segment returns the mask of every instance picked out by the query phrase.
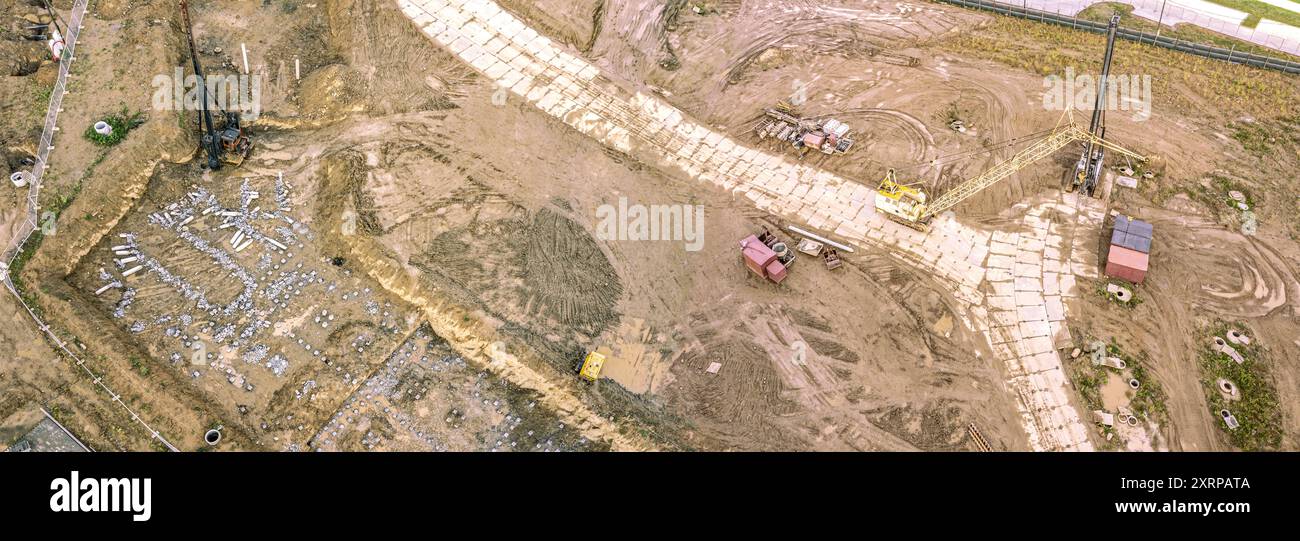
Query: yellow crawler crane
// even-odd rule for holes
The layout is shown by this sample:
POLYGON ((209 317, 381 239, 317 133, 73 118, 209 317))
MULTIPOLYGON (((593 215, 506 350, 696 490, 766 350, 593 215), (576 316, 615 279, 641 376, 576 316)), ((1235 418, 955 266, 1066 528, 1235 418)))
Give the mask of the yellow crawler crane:
POLYGON ((1060 125, 1043 138, 974 178, 968 180, 948 191, 932 203, 928 203, 927 195, 920 189, 901 184, 897 181, 893 170, 889 171, 880 185, 875 198, 876 209, 885 213, 897 221, 923 231, 927 229, 929 221, 935 216, 953 207, 1029 165, 1060 150, 1071 143, 1080 141, 1094 144, 1144 162, 1146 157, 1112 143, 1090 133, 1074 123, 1072 115, 1067 111, 1065 124, 1060 125))

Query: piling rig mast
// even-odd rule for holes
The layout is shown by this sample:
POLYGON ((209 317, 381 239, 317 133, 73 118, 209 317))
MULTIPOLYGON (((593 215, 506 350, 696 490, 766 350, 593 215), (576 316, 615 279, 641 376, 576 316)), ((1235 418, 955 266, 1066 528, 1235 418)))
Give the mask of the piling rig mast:
MULTIPOLYGON (((1105 110, 1107 106, 1109 75, 1120 15, 1116 14, 1110 19, 1107 32, 1107 42, 1100 79, 1097 86, 1097 93, 1088 133, 1099 139, 1105 136, 1105 110)), ((1106 147, 1090 140, 1085 143, 1085 148, 1076 165, 1072 181, 1067 185, 1067 191, 1081 189, 1088 197, 1093 195, 1101 176, 1106 147)))
POLYGON ((187 0, 179 0, 179 8, 190 52, 197 85, 199 86, 202 103, 199 122, 201 146, 206 153, 208 169, 219 170, 223 162, 238 166, 251 150, 251 141, 241 126, 239 113, 222 110, 224 123, 220 132, 216 128, 209 105, 210 101, 207 83, 200 64, 198 52, 194 41, 187 0))
POLYGON ((1085 131, 1074 122, 1072 109, 1067 109, 1058 126, 1041 139, 974 178, 967 180, 931 202, 925 192, 916 187, 898 182, 892 169, 879 186, 875 199, 876 208, 894 219, 912 227, 923 230, 934 216, 949 209, 1034 162, 1050 155, 1074 142, 1084 142, 1084 149, 1072 175, 1067 174, 1066 189, 1070 191, 1079 188, 1090 197, 1094 192, 1102 171, 1105 151, 1110 150, 1139 161, 1146 161, 1145 157, 1105 140, 1105 109, 1107 105, 1107 86, 1117 30, 1120 17, 1116 15, 1110 19, 1102 72, 1089 128, 1085 131))

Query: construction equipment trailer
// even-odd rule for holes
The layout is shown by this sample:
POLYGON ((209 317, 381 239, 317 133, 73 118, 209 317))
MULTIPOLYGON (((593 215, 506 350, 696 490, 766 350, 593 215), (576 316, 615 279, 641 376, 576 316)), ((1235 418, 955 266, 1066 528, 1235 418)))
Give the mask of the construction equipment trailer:
POLYGON ((187 0, 179 0, 179 8, 190 51, 197 84, 200 89, 202 103, 199 121, 200 143, 207 156, 207 168, 214 170, 220 169, 223 163, 239 166, 251 151, 252 143, 242 126, 239 114, 222 110, 223 126, 219 131, 215 126, 210 106, 210 98, 207 85, 193 37, 187 0))
POLYGON ((847 153, 854 143, 853 134, 849 125, 832 118, 822 120, 801 118, 795 115, 791 106, 783 102, 775 108, 768 108, 764 110, 765 119, 754 130, 761 140, 772 138, 789 144, 801 152, 816 150, 828 155, 847 153))
POLYGON ((780 284, 787 276, 789 267, 793 265, 796 256, 789 246, 780 240, 772 233, 765 228, 759 235, 751 235, 740 241, 741 255, 745 265, 753 274, 766 279, 776 284, 780 284))

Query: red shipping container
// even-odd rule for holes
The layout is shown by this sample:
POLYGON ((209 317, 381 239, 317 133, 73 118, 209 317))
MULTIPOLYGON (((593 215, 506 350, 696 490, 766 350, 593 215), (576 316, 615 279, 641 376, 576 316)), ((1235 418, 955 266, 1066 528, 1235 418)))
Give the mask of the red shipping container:
POLYGON ((1105 271, 1106 275, 1126 280, 1133 283, 1143 283, 1149 264, 1149 255, 1131 249, 1116 245, 1111 245, 1109 249, 1105 271))

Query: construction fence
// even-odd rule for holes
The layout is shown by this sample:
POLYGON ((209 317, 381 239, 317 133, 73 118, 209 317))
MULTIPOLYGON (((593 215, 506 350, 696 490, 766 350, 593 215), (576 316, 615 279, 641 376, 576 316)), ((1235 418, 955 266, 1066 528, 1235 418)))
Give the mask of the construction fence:
MULTIPOLYGON (((74 61, 78 38, 84 22, 89 0, 77 0, 73 5, 64 38, 65 44, 60 60, 58 77, 52 89, 44 125, 28 187, 26 216, 22 225, 16 230, 14 239, 1 257, 6 266, 11 265, 38 227, 39 196, 50 153, 54 148, 54 141, 58 116, 62 109, 63 98, 67 91, 71 66, 74 61)), ((120 395, 107 386, 102 376, 95 374, 80 356, 27 304, 13 282, 7 267, 3 275, 4 285, 33 320, 39 330, 46 335, 55 346, 72 360, 112 401, 116 403, 155 440, 171 452, 179 450, 127 405, 120 395)))
MULTIPOLYGON (((1300 74, 1300 63, 1269 56, 1238 51, 1234 48, 1223 48, 1125 28, 1121 25, 1117 32, 1119 38, 1174 50, 1222 61, 1295 74, 1300 74)), ((1104 34, 1108 29, 1107 23, 1093 21, 1062 14, 1058 3, 1056 13, 1027 7, 1029 3, 1018 5, 987 0, 937 0, 944 3, 1063 26, 1086 31, 1104 34)), ((1285 50, 1288 46, 1300 55, 1300 41, 1286 40, 1273 36, 1268 39, 1273 45, 1263 44, 1259 45, 1285 50)), ((1237 36, 1236 32, 1215 30, 1229 36, 1237 36)), ((1167 10, 1182 9, 1171 5, 1167 10)), ((1166 20, 1177 20, 1171 16, 1166 20)))

